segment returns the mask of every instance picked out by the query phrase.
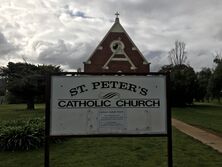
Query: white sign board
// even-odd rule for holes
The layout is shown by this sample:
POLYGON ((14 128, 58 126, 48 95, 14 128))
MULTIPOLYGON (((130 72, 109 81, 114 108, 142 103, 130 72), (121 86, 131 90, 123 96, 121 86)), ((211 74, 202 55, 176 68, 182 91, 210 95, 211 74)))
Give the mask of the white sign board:
POLYGON ((166 76, 161 75, 153 76, 101 76, 86 75, 82 76, 52 76, 51 79, 50 118, 50 136, 73 135, 85 135, 108 134, 167 134, 167 119, 166 84, 166 76))

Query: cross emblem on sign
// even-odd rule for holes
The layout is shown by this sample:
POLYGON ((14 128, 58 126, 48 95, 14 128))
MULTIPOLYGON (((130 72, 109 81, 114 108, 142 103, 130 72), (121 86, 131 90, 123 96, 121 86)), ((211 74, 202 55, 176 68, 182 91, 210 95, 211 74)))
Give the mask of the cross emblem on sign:
POLYGON ((116 17, 117 19, 120 14, 118 13, 120 12, 117 12, 115 13, 116 17))

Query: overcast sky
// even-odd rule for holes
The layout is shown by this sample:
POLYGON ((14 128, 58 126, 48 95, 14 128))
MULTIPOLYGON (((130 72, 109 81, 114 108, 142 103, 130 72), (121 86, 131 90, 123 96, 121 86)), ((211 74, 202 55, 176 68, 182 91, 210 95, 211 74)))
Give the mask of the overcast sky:
POLYGON ((63 69, 68 70, 83 68, 83 64, 93 51, 113 24, 115 19, 114 12, 119 11, 120 15, 120 22, 139 49, 151 64, 151 71, 157 71, 163 64, 169 64, 168 54, 169 50, 173 48, 175 40, 185 41, 186 45, 186 49, 188 57, 188 63, 198 71, 203 67, 214 67, 213 60, 215 57, 213 53, 222 51, 222 0, 0 0, 0 66, 5 66, 9 61, 16 62, 20 61, 37 64, 47 64, 60 65, 63 69))

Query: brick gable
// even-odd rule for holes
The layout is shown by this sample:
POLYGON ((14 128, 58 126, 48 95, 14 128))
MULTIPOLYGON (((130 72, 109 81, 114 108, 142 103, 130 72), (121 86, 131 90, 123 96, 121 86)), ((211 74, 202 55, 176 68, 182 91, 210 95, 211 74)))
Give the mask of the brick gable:
POLYGON ((105 72, 103 73, 110 72, 124 72, 131 73, 129 72, 144 73, 149 72, 149 64, 135 45, 126 32, 122 27, 119 22, 119 20, 116 20, 114 24, 110 30, 104 38, 97 47, 90 57, 84 64, 84 72, 91 72, 96 73, 105 72), (117 51, 113 48, 118 47, 118 44, 115 46, 115 42, 119 43, 119 51, 117 51))

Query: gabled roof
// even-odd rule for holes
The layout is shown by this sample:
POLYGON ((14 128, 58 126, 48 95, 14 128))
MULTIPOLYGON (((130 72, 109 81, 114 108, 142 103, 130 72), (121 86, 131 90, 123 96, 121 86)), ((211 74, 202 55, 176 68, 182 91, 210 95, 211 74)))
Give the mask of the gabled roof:
POLYGON ((143 64, 149 64, 143 55, 132 40, 128 34, 125 30, 120 23, 118 15, 120 14, 116 14, 117 16, 113 25, 110 29, 106 34, 102 41, 100 42, 96 48, 92 53, 86 62, 83 62, 87 64, 91 62, 90 61, 91 58, 94 54, 98 48, 103 42, 107 37, 109 34, 113 32, 122 33, 126 34, 127 37, 133 45, 140 55, 143 59, 143 64))

